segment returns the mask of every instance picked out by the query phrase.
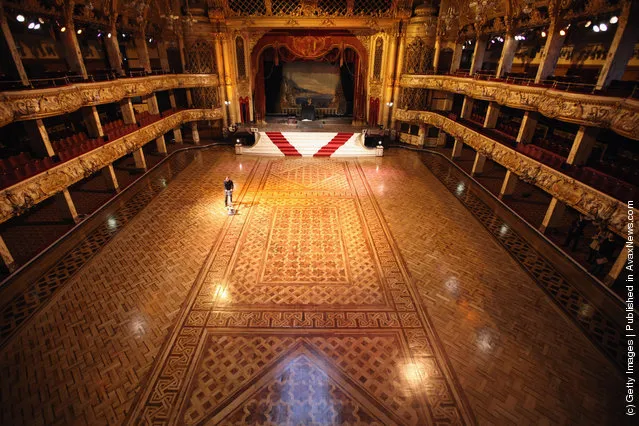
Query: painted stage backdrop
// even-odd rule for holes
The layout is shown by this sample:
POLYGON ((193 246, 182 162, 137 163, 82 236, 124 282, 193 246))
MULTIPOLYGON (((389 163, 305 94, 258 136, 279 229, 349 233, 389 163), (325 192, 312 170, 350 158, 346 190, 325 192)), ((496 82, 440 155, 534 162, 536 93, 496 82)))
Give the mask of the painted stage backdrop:
POLYGON ((346 101, 343 91, 341 81, 340 68, 336 65, 318 62, 292 62, 283 64, 279 106, 282 113, 287 108, 293 108, 309 104, 309 99, 316 108, 335 108, 338 114, 344 114, 346 110, 346 101))

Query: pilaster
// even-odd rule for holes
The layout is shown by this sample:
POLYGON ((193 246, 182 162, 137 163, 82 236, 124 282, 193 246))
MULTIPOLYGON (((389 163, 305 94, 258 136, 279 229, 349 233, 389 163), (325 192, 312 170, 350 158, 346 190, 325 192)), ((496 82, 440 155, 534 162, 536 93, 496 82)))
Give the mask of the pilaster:
MULTIPOLYGON (((400 39, 399 47, 399 51, 397 55, 397 61, 395 69, 395 77, 401 75, 401 71, 403 67, 404 56, 405 52, 406 36, 405 32, 402 32, 399 37, 400 39)), ((393 98, 396 102, 399 98, 399 92, 400 88, 399 83, 399 78, 394 78, 393 85, 393 98)), ((390 129, 395 128, 396 124, 396 118, 391 114, 391 122, 390 129)))

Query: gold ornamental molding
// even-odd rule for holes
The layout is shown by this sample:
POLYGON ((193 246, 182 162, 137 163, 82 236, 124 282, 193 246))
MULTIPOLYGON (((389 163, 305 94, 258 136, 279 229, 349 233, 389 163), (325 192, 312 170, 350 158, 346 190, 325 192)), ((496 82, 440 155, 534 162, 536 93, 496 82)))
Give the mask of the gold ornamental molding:
POLYGON ((162 135, 186 122, 222 119, 223 114, 221 108, 214 109, 195 109, 180 111, 156 122, 108 143, 91 151, 56 166, 44 172, 38 174, 0 191, 0 224, 15 216, 20 215, 31 207, 58 193, 73 184, 93 174, 122 157, 138 149, 162 135))
POLYGON ((618 200, 537 161, 519 152, 437 113, 431 112, 403 110, 397 109, 395 113, 395 118, 400 121, 424 123, 437 127, 471 147, 481 154, 505 167, 527 183, 534 184, 560 201, 580 212, 608 224, 609 229, 627 239, 627 220, 628 210, 627 205, 618 200))
POLYGON ((214 74, 169 74, 165 75, 121 79, 110 81, 90 83, 82 83, 59 87, 34 90, 12 91, 0 93, 0 127, 15 121, 44 118, 63 114, 75 111, 82 107, 91 106, 119 101, 125 98, 146 95, 159 91, 182 88, 209 87, 215 87, 220 86, 218 76, 214 74))
POLYGON ((582 125, 589 126, 608 128, 621 135, 639 141, 639 100, 574 93, 566 92, 547 88, 526 86, 493 81, 476 80, 462 77, 431 75, 411 75, 403 74, 400 83, 401 87, 430 89, 458 93, 477 99, 496 102, 502 105, 525 110, 536 111, 550 118, 582 125))

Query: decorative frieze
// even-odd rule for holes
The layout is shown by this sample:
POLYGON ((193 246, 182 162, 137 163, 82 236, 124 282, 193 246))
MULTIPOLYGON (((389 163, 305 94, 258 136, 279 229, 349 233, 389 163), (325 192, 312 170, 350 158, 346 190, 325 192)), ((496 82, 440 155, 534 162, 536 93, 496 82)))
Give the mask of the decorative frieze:
POLYGON ((48 117, 68 113, 79 109, 83 107, 116 102, 128 97, 147 95, 157 91, 182 88, 217 87, 219 83, 218 75, 212 74, 168 74, 166 75, 122 79, 93 83, 82 83, 59 87, 36 90, 13 91, 0 93, 0 127, 15 121, 48 117))
POLYGON ((589 126, 609 128, 619 134, 639 141, 639 100, 565 92, 549 88, 518 85, 495 81, 478 80, 459 77, 435 75, 413 75, 403 74, 399 83, 402 87, 415 88, 423 88, 464 94, 472 98, 496 102, 500 104, 515 108, 532 111, 537 111, 548 117, 563 121, 589 126))
POLYGON ((537 161, 519 152, 440 114, 426 111, 414 111, 395 109, 395 118, 404 122, 424 123, 435 126, 453 136, 458 140, 468 145, 484 156, 502 165, 523 180, 538 187, 576 210, 608 225, 610 229, 625 238, 627 234, 627 205, 575 179, 537 161))
POLYGON ((140 148, 144 145, 186 122, 221 119, 223 115, 220 107, 215 109, 198 109, 186 110, 178 112, 115 140, 73 159, 60 164, 50 169, 0 191, 0 224, 13 217, 22 214, 26 210, 109 165, 123 156, 140 148))

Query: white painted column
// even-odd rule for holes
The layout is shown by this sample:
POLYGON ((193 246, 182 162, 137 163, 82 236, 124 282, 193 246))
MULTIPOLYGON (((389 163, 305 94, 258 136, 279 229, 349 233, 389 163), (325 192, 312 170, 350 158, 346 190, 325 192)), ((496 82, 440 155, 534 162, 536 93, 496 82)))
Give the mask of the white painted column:
POLYGON ((628 248, 625 244, 624 246, 608 274, 607 275, 604 280, 604 285, 611 286, 619 277, 623 271, 626 266, 628 259, 628 248))
POLYGON ((36 155, 44 157, 47 156, 52 156, 56 154, 49 139, 48 133, 42 119, 36 119, 23 122, 29 138, 30 147, 36 155))
POLYGON ((553 197, 550 203, 544 218, 540 227, 540 231, 544 233, 550 228, 556 227, 560 224, 565 212, 565 204, 553 197))
POLYGON ((4 10, 4 6, 0 5, 0 28, 4 37, 11 55, 14 64, 22 84, 25 86, 29 86, 30 83, 19 52, 16 45, 15 41, 10 30, 4 10))
POLYGON ((125 98, 119 102, 124 124, 132 124, 136 123, 135 113, 133 108, 132 103, 130 98, 125 98))
POLYGON ((137 36, 134 41, 136 50, 138 55, 139 64, 142 69, 143 67, 145 71, 151 73, 151 65, 148 50, 145 32, 142 31, 135 35, 137 36))
POLYGON ((141 170, 145 171, 147 170, 147 166, 144 153, 142 148, 136 149, 138 150, 133 151, 133 156, 135 164, 135 168, 141 170))
POLYGON ((466 119, 470 119, 471 116, 474 103, 474 99, 467 95, 465 95, 464 98, 461 113, 461 118, 466 119))
POLYGON ((483 126, 485 128, 495 128, 499 115, 501 106, 496 102, 490 101, 486 114, 483 126))
POLYGON ((487 45, 487 39, 482 36, 476 39, 474 52, 470 70, 471 75, 475 74, 479 69, 480 71, 484 60, 485 53, 487 45))
POLYGON ((452 60, 450 68, 450 72, 451 74, 456 72, 459 68, 461 63, 461 59, 463 51, 463 44, 461 44, 457 42, 454 47, 452 60))
POLYGON ((513 194, 516 188, 516 186, 519 180, 518 176, 514 173, 509 170, 508 169, 504 178, 502 186, 500 190, 499 197, 501 199, 505 197, 513 194))
POLYGON ((77 224, 80 220, 80 219, 70 194, 68 190, 64 188, 64 190, 56 195, 56 202, 61 212, 65 218, 71 218, 77 224))
POLYGON ((104 41, 107 55, 110 67, 117 75, 122 76, 125 74, 122 64, 123 61, 119 46, 117 35, 117 29, 115 23, 111 28, 109 33, 105 36, 104 41), (112 35, 109 38, 108 34, 112 35))
POLYGON ((119 185, 115 171, 112 164, 110 164, 103 168, 102 169, 102 173, 106 187, 110 190, 117 192, 119 192, 119 185))
POLYGON ((88 131, 88 136, 91 138, 96 138, 105 136, 103 130, 97 110, 96 106, 90 106, 81 108, 81 112, 86 126, 88 131))
POLYGON ((518 134, 516 139, 517 143, 522 143, 526 144, 532 141, 539 117, 539 113, 531 111, 526 111, 522 119, 518 134))
POLYGON ((18 268, 6 244, 0 235, 0 256, 3 262, 9 271, 9 272, 13 272, 18 268))
POLYGON ((497 78, 501 77, 505 74, 511 71, 516 51, 517 51, 518 43, 519 42, 514 39, 514 35, 511 33, 506 33, 504 44, 496 73, 497 78))
POLYGON ((80 47, 77 38, 75 27, 72 19, 70 19, 65 23, 66 27, 66 31, 60 33, 60 38, 64 47, 65 56, 71 71, 81 75, 85 80, 89 77, 84 63, 80 47))
POLYGON ((455 138, 455 140, 451 156, 452 158, 453 159, 460 158, 462 154, 463 144, 459 138, 455 138))
POLYGON ((614 38, 611 44, 604 64, 600 72, 596 86, 596 89, 600 90, 607 87, 614 80, 621 80, 625 71, 628 62, 633 56, 635 44, 639 38, 639 4, 635 1, 622 2, 623 6, 618 22, 614 38))
POLYGON ((198 145, 200 142, 200 138, 197 126, 197 121, 196 123, 195 121, 191 123, 192 133, 192 138, 195 145, 198 145))
POLYGON ((596 142, 596 138, 600 130, 599 128, 580 126, 576 136, 571 147, 571 149, 566 162, 572 165, 582 165, 586 163, 596 142))
POLYGON ((484 165, 485 165, 486 157, 478 152, 477 151, 474 161, 471 173, 472 176, 478 175, 483 173, 484 165))
POLYGON ((565 36, 561 36, 560 32, 563 28, 561 22, 556 18, 551 20, 547 33, 546 41, 541 55, 541 59, 537 74, 535 79, 535 83, 539 83, 553 74, 560 55, 561 49, 565 40, 565 36))

